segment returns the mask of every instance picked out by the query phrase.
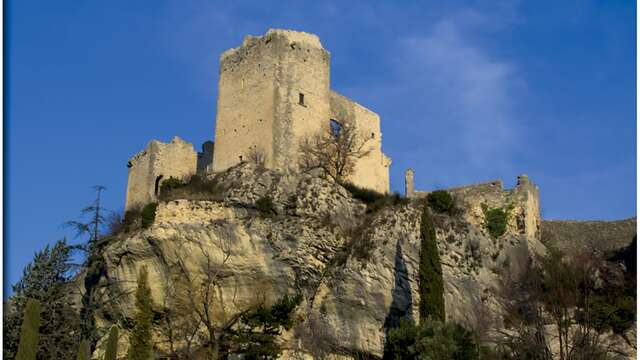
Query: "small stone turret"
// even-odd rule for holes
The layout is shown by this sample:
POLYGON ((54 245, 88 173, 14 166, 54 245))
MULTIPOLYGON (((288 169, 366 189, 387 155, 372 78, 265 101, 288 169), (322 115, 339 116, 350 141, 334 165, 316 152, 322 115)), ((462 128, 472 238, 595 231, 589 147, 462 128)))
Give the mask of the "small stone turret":
POLYGON ((414 171, 412 168, 408 168, 405 172, 405 197, 410 198, 414 196, 414 171))

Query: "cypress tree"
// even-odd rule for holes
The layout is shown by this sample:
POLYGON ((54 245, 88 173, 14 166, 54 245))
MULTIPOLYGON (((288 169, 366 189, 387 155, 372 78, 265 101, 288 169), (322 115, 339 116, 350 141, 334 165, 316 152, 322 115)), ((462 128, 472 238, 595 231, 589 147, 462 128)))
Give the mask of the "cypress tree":
POLYGON ((435 229, 429 210, 428 206, 425 202, 422 213, 420 232, 421 242, 419 272, 419 283, 420 301, 419 305, 420 319, 424 322, 429 318, 433 320, 445 321, 444 293, 442 271, 437 245, 435 229))
POLYGON ((117 360, 118 342, 118 330, 117 326, 112 326, 111 330, 110 330, 106 348, 104 360, 117 360))
POLYGON ((85 338, 85 340, 82 340, 79 346, 79 347, 76 359, 79 360, 89 360, 90 358, 90 347, 88 342, 85 338))
POLYGON ((130 343, 129 350, 127 356, 128 360, 149 360, 152 355, 152 344, 151 340, 152 320, 152 305, 151 292, 148 283, 148 275, 146 267, 143 266, 140 270, 136 295, 136 313, 134 317, 134 325, 129 339, 130 343))
POLYGON ((20 340, 16 357, 16 360, 35 360, 38 347, 39 335, 40 320, 41 306, 38 300, 28 299, 26 305, 24 317, 21 329, 21 333, 20 340))

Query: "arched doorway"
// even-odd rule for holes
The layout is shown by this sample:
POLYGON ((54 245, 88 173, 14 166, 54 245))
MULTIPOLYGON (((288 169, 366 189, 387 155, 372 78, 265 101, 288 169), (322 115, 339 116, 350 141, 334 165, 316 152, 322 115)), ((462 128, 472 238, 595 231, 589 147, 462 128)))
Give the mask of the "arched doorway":
POLYGON ((159 195, 160 189, 161 181, 163 177, 163 175, 160 175, 156 178, 155 183, 155 189, 154 193, 156 197, 159 195))

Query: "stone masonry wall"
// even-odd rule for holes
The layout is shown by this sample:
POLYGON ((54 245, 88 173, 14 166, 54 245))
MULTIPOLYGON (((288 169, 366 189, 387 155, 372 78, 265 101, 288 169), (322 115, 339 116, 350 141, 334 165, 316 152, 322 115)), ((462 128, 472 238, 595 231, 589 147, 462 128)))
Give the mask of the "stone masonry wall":
POLYGON ((286 30, 271 29, 262 37, 247 36, 240 47, 229 50, 222 54, 220 61, 220 73, 213 167, 214 172, 219 172, 248 159, 250 153, 255 150, 265 155, 265 164, 267 168, 282 170, 298 170, 299 146, 302 140, 328 128, 331 118, 347 116, 357 122, 365 135, 372 138, 372 153, 358 164, 352 180, 355 184, 388 193, 389 185, 388 168, 391 162, 381 151, 380 119, 378 115, 330 90, 330 53, 323 48, 317 35, 286 30))
POLYGON ((280 56, 281 65, 276 76, 276 107, 274 133, 274 150, 275 168, 296 170, 298 166, 299 145, 302 139, 311 136, 329 125, 330 110, 329 91, 329 72, 330 54, 322 46, 316 35, 280 30, 276 30, 275 34, 281 34, 277 37, 282 44, 280 56), (300 94, 304 95, 304 104, 300 104, 300 94))
POLYGON ((276 69, 278 62, 278 52, 275 48, 275 44, 267 38, 255 38, 247 37, 241 47, 229 50, 222 54, 220 61, 215 138, 215 148, 213 164, 214 171, 222 171, 234 165, 247 158, 252 148, 265 154, 266 163, 269 167, 273 161, 273 138, 275 79, 276 69))
POLYGON ((527 175, 520 175, 516 186, 512 189, 504 190, 502 180, 496 180, 484 183, 456 188, 447 189, 465 210, 465 216, 469 222, 482 224, 484 220, 484 213, 483 206, 490 208, 510 208, 508 227, 530 239, 540 240, 540 212, 538 187, 530 181, 527 175))
POLYGON ((145 149, 131 158, 128 163, 129 169, 125 210, 126 211, 141 207, 156 200, 156 191, 162 180, 172 177, 181 179, 185 179, 195 174, 197 165, 197 154, 194 150, 192 144, 178 137, 174 137, 169 144, 154 140, 150 141, 145 149))
MULTIPOLYGON (((484 223, 484 207, 510 209, 509 213, 508 228, 510 232, 520 234, 528 239, 529 246, 532 251, 539 254, 544 254, 544 247, 540 240, 541 236, 540 198, 538 187, 530 181, 527 175, 519 175, 516 187, 512 189, 504 189, 502 180, 497 180, 460 187, 446 189, 453 197, 458 207, 462 209, 464 220, 482 227, 484 223)), ((408 198, 425 198, 430 192, 418 191, 414 190, 413 178, 414 174, 410 168, 405 174, 405 185, 408 198)))

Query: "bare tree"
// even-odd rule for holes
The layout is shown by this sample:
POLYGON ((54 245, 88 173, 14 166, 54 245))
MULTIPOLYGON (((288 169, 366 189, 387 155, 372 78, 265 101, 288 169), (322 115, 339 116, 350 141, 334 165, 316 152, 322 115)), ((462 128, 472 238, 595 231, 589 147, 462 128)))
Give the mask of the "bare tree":
POLYGON ((253 146, 252 148, 251 146, 248 156, 249 163, 250 162, 262 168, 265 164, 266 158, 265 152, 260 149, 259 149, 255 146, 253 146))
POLYGON ((355 166, 357 160, 368 155, 371 151, 368 147, 369 139, 361 135, 358 131, 356 124, 352 121, 341 124, 332 120, 331 126, 326 128, 307 138, 303 139, 300 145, 299 167, 303 171, 307 171, 315 169, 322 169, 326 175, 335 181, 340 183, 353 173, 355 166))
POLYGON ((542 277, 538 269, 530 261, 522 273, 518 274, 515 278, 506 273, 503 274, 505 279, 501 290, 501 297, 505 304, 507 313, 504 320, 506 329, 499 332, 502 338, 497 342, 501 352, 509 359, 516 359, 524 357, 539 360, 552 360, 552 354, 546 338, 544 308, 542 302, 542 277))
POLYGON ((563 360, 578 359, 606 359, 612 354, 623 352, 618 346, 604 339, 605 334, 613 324, 614 319, 608 317, 625 309, 619 309, 613 304, 602 304, 603 298, 596 299, 596 291, 607 291, 612 278, 615 274, 602 275, 607 271, 606 261, 589 252, 579 252, 567 257, 553 249, 549 249, 548 255, 540 260, 538 266, 529 266, 519 279, 511 280, 507 285, 503 299, 506 300, 508 313, 505 323, 509 329, 501 332, 503 336, 502 346, 506 347, 512 358, 532 357, 536 359, 551 359, 551 340, 557 341, 558 347, 553 346, 559 359, 563 360), (545 333, 545 325, 553 325, 553 333, 545 333))
POLYGON ((202 330, 202 322, 195 312, 189 307, 190 303, 183 298, 185 291, 185 282, 180 273, 171 273, 171 275, 165 278, 165 292, 163 302, 163 311, 160 325, 158 329, 161 341, 165 344, 164 348, 168 351, 169 355, 176 358, 189 360, 196 359, 196 346, 201 343, 205 336, 202 330))
POLYGON ((187 264, 193 261, 192 257, 186 258, 184 250, 178 249, 175 253, 174 261, 171 265, 173 276, 171 293, 167 294, 170 310, 165 315, 163 334, 172 352, 176 354, 180 353, 182 358, 191 359, 196 357, 196 345, 202 345, 206 353, 206 358, 212 360, 221 358, 229 349, 229 335, 233 327, 241 320, 242 316, 247 314, 262 303, 258 298, 254 304, 242 307, 235 302, 236 288, 232 295, 225 293, 224 282, 233 281, 227 267, 227 263, 232 255, 230 237, 221 237, 216 245, 221 255, 216 257, 199 243, 191 242, 200 248, 201 260, 196 269, 190 268, 187 264), (227 303, 230 297, 232 303, 227 303))

